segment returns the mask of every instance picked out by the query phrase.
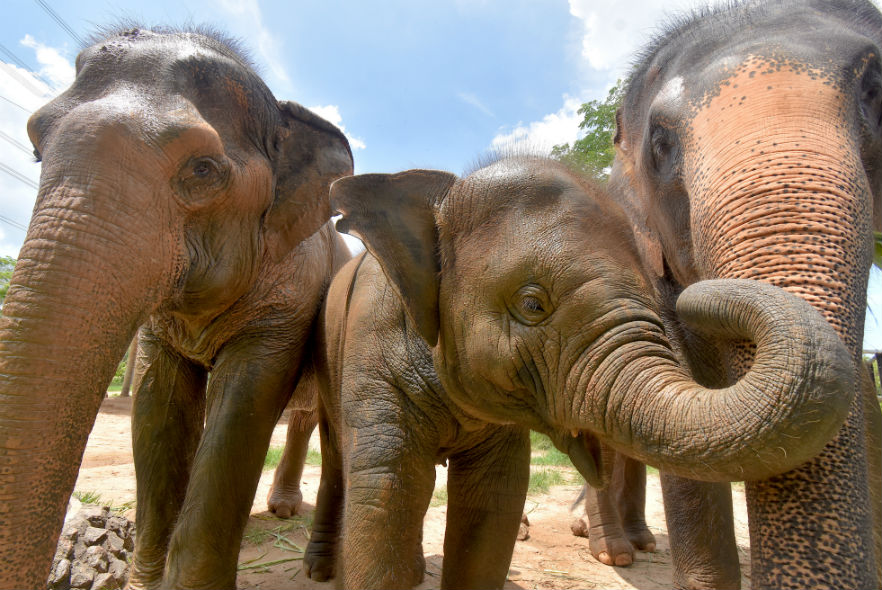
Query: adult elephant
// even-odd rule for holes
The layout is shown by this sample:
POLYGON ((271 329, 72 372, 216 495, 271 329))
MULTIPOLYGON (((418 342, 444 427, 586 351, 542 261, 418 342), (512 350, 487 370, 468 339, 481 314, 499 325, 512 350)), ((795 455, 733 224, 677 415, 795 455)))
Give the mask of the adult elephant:
POLYGON ((76 78, 70 89, 32 115, 27 129, 43 166, 36 206, 0 321, 0 587, 35 588, 44 584, 85 444, 107 384, 138 326, 142 325, 133 422, 133 444, 137 474, 138 535, 131 582, 135 586, 234 588, 240 537, 255 491, 270 434, 299 376, 304 346, 333 271, 348 254, 329 224, 328 185, 352 170, 351 151, 340 130, 295 103, 278 102, 235 47, 214 34, 136 29, 109 34, 78 54, 76 78))
MULTIPOLYGON (((704 279, 737 278, 765 281, 800 296, 817 308, 838 332, 859 367, 874 221, 878 229, 882 220, 882 16, 871 2, 858 0, 808 1, 779 0, 736 4, 692 16, 660 36, 643 54, 630 77, 618 117, 617 154, 610 181, 631 213, 642 242, 643 255, 662 289, 674 296, 686 286, 704 279)), ((748 482, 746 490, 750 523, 752 587, 877 587, 867 476, 863 409, 858 395, 845 425, 819 456, 791 472, 766 480, 748 482)), ((727 487, 705 487, 665 475, 662 480, 679 585, 738 586, 738 564, 731 533, 731 498, 727 487), (735 563, 717 573, 707 563, 735 563), (729 510, 728 524, 710 513, 729 510), (689 514, 669 507, 690 505, 689 514), (706 518, 695 519, 695 510, 705 510, 706 518)), ((721 386, 742 374, 751 361, 749 347, 698 345, 681 329, 679 340, 699 381, 721 386), (715 374, 707 369, 718 352, 728 361, 728 374, 715 374)))

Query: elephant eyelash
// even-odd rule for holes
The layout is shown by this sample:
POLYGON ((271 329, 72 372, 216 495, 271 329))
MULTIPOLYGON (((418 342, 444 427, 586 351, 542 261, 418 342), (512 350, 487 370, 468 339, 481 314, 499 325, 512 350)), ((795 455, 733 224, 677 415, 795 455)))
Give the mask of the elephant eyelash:
POLYGON ((42 162, 42 158, 41 154, 38 149, 34 148, 33 151, 34 163, 38 163, 42 162))

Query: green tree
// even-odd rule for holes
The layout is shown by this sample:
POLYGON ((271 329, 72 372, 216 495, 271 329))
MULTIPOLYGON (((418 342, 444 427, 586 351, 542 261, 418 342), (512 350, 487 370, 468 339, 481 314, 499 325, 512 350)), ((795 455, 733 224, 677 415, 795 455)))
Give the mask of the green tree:
POLYGON ((10 280, 12 275, 12 272, 16 262, 14 258, 6 256, 0 256, 0 305, 1 307, 9 287, 10 280))
POLYGON ((616 112, 621 104, 623 93, 623 85, 620 79, 609 91, 604 100, 593 100, 582 104, 578 112, 583 118, 579 125, 580 130, 585 134, 572 144, 563 144, 554 146, 551 152, 551 156, 599 180, 606 180, 615 155, 613 141, 616 129, 616 112))

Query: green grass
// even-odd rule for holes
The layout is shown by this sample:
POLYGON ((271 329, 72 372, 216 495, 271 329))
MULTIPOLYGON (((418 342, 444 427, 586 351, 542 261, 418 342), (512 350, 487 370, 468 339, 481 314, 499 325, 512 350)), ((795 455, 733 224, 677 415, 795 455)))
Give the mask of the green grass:
POLYGON ((542 451, 546 451, 554 448, 553 444, 549 437, 536 431, 530 430, 530 436, 531 448, 533 452, 542 451))
MULTIPOLYGON (((264 471, 276 468, 279 464, 285 447, 271 446, 268 450, 264 462, 263 469, 264 471)), ((322 462, 321 459, 321 452, 314 449, 310 448, 307 451, 305 462, 307 465, 320 466, 322 462)))
POLYGON ((306 457, 305 461, 306 465, 321 466, 322 462, 321 452, 316 450, 312 448, 308 448, 306 457))
POLYGON ((279 447, 271 446, 268 450, 264 460, 263 471, 276 468, 279 465, 284 449, 283 447, 279 447))
POLYGON ((448 498, 448 494, 446 486, 441 486, 436 488, 433 494, 430 504, 431 507, 446 505, 448 498))
POLYGON ((135 504, 134 500, 129 501, 118 504, 113 500, 104 501, 99 493, 87 490, 85 491, 74 491, 72 496, 81 502, 82 504, 106 506, 114 513, 120 514, 134 508, 135 504))
POLYGON ((100 504, 101 497, 99 493, 92 491, 74 491, 72 495, 79 501, 84 504, 100 504))
POLYGON ((531 472, 530 480, 528 488, 528 494, 538 494, 547 493, 552 486, 561 485, 568 485, 574 483, 573 479, 573 474, 560 470, 554 469, 539 469, 531 472))

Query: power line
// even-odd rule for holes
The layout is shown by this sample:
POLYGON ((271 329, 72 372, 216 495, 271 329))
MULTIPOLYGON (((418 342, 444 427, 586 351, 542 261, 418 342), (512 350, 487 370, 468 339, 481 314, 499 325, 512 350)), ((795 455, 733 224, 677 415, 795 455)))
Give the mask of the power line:
POLYGON ((0 222, 3 222, 12 227, 20 230, 26 233, 28 228, 24 225, 16 221, 6 217, 0 214, 0 222))
POLYGON ((86 45, 84 41, 44 0, 35 0, 35 2, 43 8, 49 15, 54 20, 82 47, 86 45))
POLYGON ((29 155, 33 155, 33 151, 26 146, 4 132, 0 129, 0 137, 16 147, 20 150, 29 155))
POLYGON ((1 162, 0 163, 0 170, 4 171, 9 175, 15 178, 31 187, 39 190, 39 185, 29 178, 18 172, 12 168, 1 162))
MULTIPOLYGON (((0 44, 0 51, 10 59, 17 65, 28 72, 33 76, 51 88, 52 86, 43 76, 35 71, 16 55, 2 44, 0 44)), ((38 95, 43 96, 44 92, 39 92, 38 95)))
POLYGON ((16 107, 17 107, 29 115, 33 113, 33 110, 22 106, 19 104, 4 96, 0 95, 0 99, 4 100, 9 103, 16 107))

